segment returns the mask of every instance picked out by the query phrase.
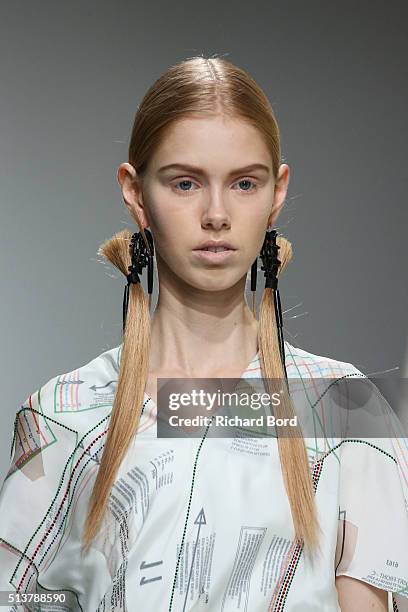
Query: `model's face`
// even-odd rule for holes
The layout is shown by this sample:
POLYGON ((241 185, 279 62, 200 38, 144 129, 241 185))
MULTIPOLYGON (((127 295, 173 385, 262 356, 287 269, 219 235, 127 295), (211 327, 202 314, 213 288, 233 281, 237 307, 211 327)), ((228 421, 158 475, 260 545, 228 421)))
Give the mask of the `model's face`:
POLYGON ((213 118, 191 118, 181 120, 171 126, 160 146, 151 160, 140 191, 130 191, 122 180, 123 193, 128 206, 136 212, 144 227, 150 227, 154 237, 159 274, 169 272, 193 287, 205 290, 223 290, 234 285, 245 276, 262 246, 266 229, 274 223, 285 198, 289 176, 288 165, 281 165, 276 190, 272 169, 272 161, 268 150, 256 129, 240 120, 218 116, 213 118), (236 249, 221 259, 213 260, 194 250, 205 240, 226 241, 236 249), (266 167, 244 169, 257 163, 266 167), (177 163, 179 167, 163 168, 177 163))

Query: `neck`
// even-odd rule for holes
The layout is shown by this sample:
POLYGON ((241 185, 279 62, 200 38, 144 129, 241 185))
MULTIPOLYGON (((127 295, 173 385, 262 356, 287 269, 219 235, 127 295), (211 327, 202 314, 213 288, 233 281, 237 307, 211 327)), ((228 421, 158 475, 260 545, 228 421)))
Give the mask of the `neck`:
POLYGON ((149 372, 171 371, 173 376, 186 377, 204 377, 221 368, 233 371, 243 369, 258 351, 258 322, 246 304, 244 295, 245 278, 239 284, 224 291, 206 291, 196 290, 187 294, 183 293, 182 298, 173 290, 167 290, 161 283, 158 303, 151 319, 151 344, 149 372))

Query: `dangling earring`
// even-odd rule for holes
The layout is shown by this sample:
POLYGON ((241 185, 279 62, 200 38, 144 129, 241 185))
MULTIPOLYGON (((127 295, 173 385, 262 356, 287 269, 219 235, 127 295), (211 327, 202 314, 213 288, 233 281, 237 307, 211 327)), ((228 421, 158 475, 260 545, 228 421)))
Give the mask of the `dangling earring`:
MULTIPOLYGON (((260 256, 263 264, 260 270, 264 270, 265 282, 265 288, 272 288, 274 297, 275 319, 276 317, 280 354, 286 378, 287 376, 285 361, 285 351, 283 333, 283 321, 280 297, 278 287, 278 270, 281 262, 278 258, 278 251, 280 248, 276 241, 277 235, 277 230, 271 230, 266 232, 264 242, 260 252, 260 256)), ((253 312, 255 312, 255 301, 257 282, 257 264, 258 258, 256 258, 251 267, 251 288, 253 299, 253 312)))
POLYGON ((139 274, 141 274, 145 266, 148 265, 148 283, 149 307, 150 309, 151 296, 153 289, 153 266, 154 246, 152 234, 147 228, 143 230, 148 240, 150 249, 147 248, 141 232, 135 232, 132 236, 129 247, 131 258, 131 264, 128 268, 129 272, 126 277, 128 281, 124 291, 123 304, 123 335, 125 332, 125 328, 128 308, 129 288, 131 283, 140 283, 140 279, 139 274))

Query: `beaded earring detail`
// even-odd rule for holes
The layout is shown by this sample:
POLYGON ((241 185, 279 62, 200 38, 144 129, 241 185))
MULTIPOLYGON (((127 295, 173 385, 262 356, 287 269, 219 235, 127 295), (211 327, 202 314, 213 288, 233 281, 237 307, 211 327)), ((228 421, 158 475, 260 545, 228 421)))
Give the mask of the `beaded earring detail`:
MULTIPOLYGON (((285 351, 283 333, 283 321, 280 297, 278 287, 278 270, 281 263, 278 257, 278 251, 280 248, 276 241, 277 237, 277 230, 271 230, 266 232, 264 242, 260 252, 260 256, 263 264, 260 269, 264 271, 265 281, 265 288, 272 288, 274 295, 275 319, 276 317, 280 353, 284 371, 287 379, 285 363, 285 351)), ((257 266, 258 258, 256 258, 251 267, 251 289, 254 301, 255 300, 257 281, 257 266)))
POLYGON ((150 251, 147 248, 141 232, 135 232, 132 236, 129 247, 131 258, 131 264, 128 268, 128 273, 126 277, 128 282, 125 287, 123 299, 123 333, 124 335, 128 308, 129 294, 129 288, 131 283, 140 283, 140 279, 139 274, 142 274, 143 269, 147 264, 148 268, 148 294, 151 295, 153 290, 153 266, 154 246, 152 234, 146 227, 144 232, 148 240, 150 251))

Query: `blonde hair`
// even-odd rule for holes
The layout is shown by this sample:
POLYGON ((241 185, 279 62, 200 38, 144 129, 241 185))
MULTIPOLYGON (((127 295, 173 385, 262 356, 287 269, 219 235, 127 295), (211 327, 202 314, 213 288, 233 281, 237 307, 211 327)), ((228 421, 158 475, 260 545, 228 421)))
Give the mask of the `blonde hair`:
MULTIPOLYGON (((245 120, 257 128, 271 153, 274 177, 277 178, 281 158, 279 129, 269 100, 253 79, 243 70, 223 58, 194 57, 170 67, 147 91, 136 113, 127 156, 142 180, 148 163, 165 134, 166 129, 175 121, 190 116, 213 116, 220 113, 245 120)), ((138 429, 148 374, 148 361, 150 350, 150 303, 140 283, 132 284, 129 289, 129 302, 116 390, 107 437, 90 501, 83 536, 83 547, 87 550, 100 528, 116 475, 128 448, 138 429)), ((305 443, 300 429, 290 428, 291 436, 278 437, 278 445, 283 478, 290 506, 296 536, 309 552, 320 548, 318 537, 319 524, 317 518, 313 485, 305 443)), ((259 310, 259 334, 258 341, 262 376, 267 379, 281 379, 285 376, 279 350, 279 340, 274 305, 275 289, 265 288, 259 310)), ((99 252, 126 276, 131 261, 129 250, 131 232, 126 229, 115 234, 100 247, 99 252)), ((280 267, 278 273, 282 272, 292 256, 291 244, 282 236, 278 236, 280 267)), ((275 410, 276 417, 294 417, 295 411, 289 393, 275 410)), ((149 245, 139 219, 134 218, 149 250, 149 245)), ((251 311, 256 319, 255 299, 251 311)))

